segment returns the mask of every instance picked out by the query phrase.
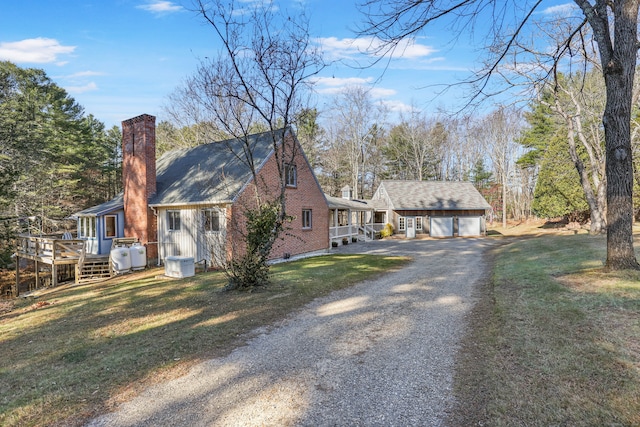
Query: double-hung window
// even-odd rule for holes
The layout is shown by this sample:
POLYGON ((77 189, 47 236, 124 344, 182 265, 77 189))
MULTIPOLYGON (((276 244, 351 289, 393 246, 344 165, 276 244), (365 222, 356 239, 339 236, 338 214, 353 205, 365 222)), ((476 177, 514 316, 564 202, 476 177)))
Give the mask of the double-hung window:
POLYGON ((220 231, 220 211, 216 209, 204 209, 202 212, 202 221, 203 227, 205 232, 216 232, 220 231))
POLYGON ((302 228, 305 229, 311 229, 312 227, 312 210, 310 209, 303 209, 302 212, 302 228))
POLYGON ((179 231, 181 227, 180 212, 179 210, 168 210, 167 213, 167 229, 170 231, 179 231))
POLYGON ((416 230, 423 230, 423 218, 421 217, 416 217, 416 230))
POLYGON ((401 231, 405 231, 406 229, 406 218, 404 217, 399 217, 399 230, 401 231))

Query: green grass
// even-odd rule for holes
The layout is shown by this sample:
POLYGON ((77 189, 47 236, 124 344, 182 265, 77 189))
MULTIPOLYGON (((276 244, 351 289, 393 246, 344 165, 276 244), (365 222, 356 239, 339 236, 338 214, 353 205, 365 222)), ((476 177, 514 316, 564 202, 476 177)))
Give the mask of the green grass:
POLYGON ((500 426, 534 426, 567 425, 575 426, 640 425, 640 302, 640 272, 603 273, 605 238, 585 235, 565 236, 546 235, 503 246, 497 251, 493 277, 485 287, 482 300, 473 313, 475 328, 466 339, 456 380, 456 392, 463 401, 474 403, 474 411, 458 422, 485 421, 483 425, 500 426))
POLYGON ((0 315, 0 426, 78 425, 136 393, 145 385, 179 375, 198 361, 227 354, 246 340, 249 332, 257 327, 271 324, 316 298, 366 279, 398 268, 406 262, 406 258, 365 255, 329 255, 272 266, 273 286, 252 292, 224 292, 225 278, 221 272, 205 273, 183 280, 158 279, 161 269, 90 285, 61 287, 35 300, 17 300, 12 311, 0 315))

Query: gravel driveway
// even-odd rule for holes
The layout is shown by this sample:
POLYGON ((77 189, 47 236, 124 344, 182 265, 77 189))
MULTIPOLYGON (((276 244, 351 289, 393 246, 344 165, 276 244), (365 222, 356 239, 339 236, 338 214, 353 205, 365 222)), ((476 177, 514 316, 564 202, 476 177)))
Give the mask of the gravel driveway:
POLYGON ((474 302, 473 290, 485 272, 484 252, 495 243, 490 239, 447 239, 443 240, 386 240, 343 246, 333 252, 358 252, 411 255, 415 261, 401 270, 335 293, 314 301, 280 324, 269 329, 226 357, 208 361, 197 366, 186 376, 150 388, 115 412, 93 420, 88 426, 436 426, 443 425, 447 412, 453 406, 452 379, 456 348, 465 331, 464 317, 474 302))

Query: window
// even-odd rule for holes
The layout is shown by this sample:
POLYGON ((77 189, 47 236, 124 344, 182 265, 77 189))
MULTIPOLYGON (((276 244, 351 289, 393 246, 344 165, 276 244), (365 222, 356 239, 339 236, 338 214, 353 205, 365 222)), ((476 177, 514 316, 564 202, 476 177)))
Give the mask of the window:
POLYGON ((418 230, 422 230, 423 228, 423 218, 421 217, 416 217, 416 229, 418 230))
POLYGON ((297 185, 297 169, 295 164, 287 164, 285 167, 285 174, 286 186, 291 187, 296 187, 297 185))
POLYGON ((92 238, 96 236, 96 228, 95 217, 90 217, 86 216, 84 217, 80 217, 80 228, 79 233, 81 238, 92 238))
POLYGON ((105 216, 105 238, 112 238, 116 237, 117 229, 116 225, 117 223, 117 217, 114 215, 109 215, 105 216))
POLYGON ((203 227, 205 232, 216 232, 220 231, 220 211, 216 209, 206 209, 202 211, 202 221, 203 227))
POLYGON ((180 219, 180 211, 176 210, 168 210, 167 213, 167 229, 170 231, 179 231, 180 229, 181 224, 180 219))
POLYGON ((399 230, 402 231, 406 230, 405 219, 405 217, 399 217, 399 230))
POLYGON ((310 209, 303 209, 302 212, 302 228, 305 229, 311 229, 312 227, 312 210, 310 209))

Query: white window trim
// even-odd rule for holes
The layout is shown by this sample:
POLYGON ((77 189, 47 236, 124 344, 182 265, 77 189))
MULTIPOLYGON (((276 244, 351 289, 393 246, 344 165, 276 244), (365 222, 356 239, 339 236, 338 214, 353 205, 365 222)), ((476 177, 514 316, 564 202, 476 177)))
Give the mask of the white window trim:
POLYGON ((415 222, 416 226, 416 230, 423 230, 423 217, 418 216, 417 218, 416 216, 416 220, 415 222))
POLYGON ((117 237, 118 231, 118 219, 117 215, 105 215, 104 218, 104 230, 103 234, 105 239, 112 239, 117 237), (114 224, 113 235, 111 236, 107 235, 107 222, 108 218, 113 218, 114 224))
POLYGON ((406 229, 406 220, 404 216, 400 216, 398 222, 399 228, 398 226, 399 231, 405 231, 406 229))
POLYGON ((80 233, 79 238, 96 238, 96 217, 90 216, 84 216, 80 218, 80 233))

